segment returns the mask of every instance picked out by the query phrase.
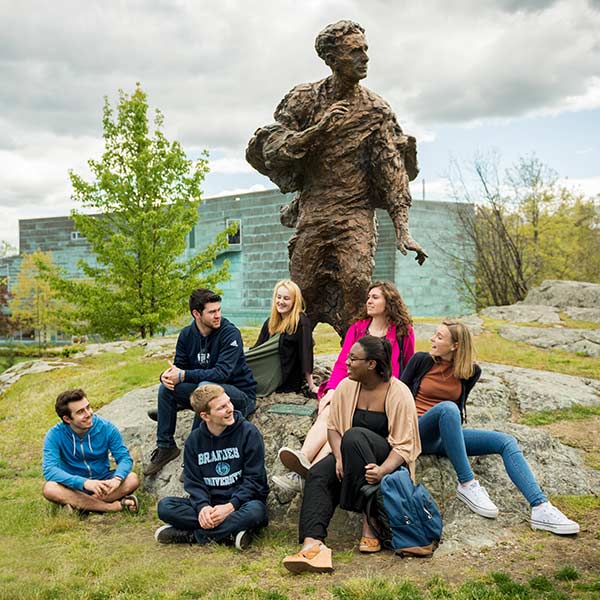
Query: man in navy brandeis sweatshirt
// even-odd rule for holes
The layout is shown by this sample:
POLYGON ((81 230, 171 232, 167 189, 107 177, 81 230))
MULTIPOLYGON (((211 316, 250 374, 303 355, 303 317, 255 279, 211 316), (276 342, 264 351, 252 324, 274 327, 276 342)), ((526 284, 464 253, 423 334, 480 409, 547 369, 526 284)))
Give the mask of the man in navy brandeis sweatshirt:
MULTIPOLYGON (((157 410, 148 411, 149 416, 157 421, 157 443, 149 463, 144 470, 144 475, 151 476, 159 472, 165 465, 181 453, 174 440, 178 410, 190 408, 190 396, 197 387, 210 383, 222 386, 236 409, 246 416, 255 410, 256 382, 245 360, 242 337, 238 328, 221 315, 221 297, 208 289, 200 288, 192 292, 189 301, 189 307, 193 320, 190 325, 181 330, 176 345, 174 364, 169 363, 169 368, 161 374, 157 410)), ((196 428, 200 421, 196 416, 192 429, 196 428)))
POLYGON ((209 384, 196 388, 191 397, 191 405, 202 421, 199 427, 191 432, 185 444, 184 461, 184 488, 190 497, 165 497, 158 503, 158 517, 168 524, 156 529, 155 538, 162 543, 195 543, 204 544, 210 541, 235 544, 238 549, 244 549, 258 529, 267 525, 266 499, 269 491, 264 461, 264 446, 262 437, 256 426, 247 421, 241 413, 235 409, 223 387, 215 384, 209 384))

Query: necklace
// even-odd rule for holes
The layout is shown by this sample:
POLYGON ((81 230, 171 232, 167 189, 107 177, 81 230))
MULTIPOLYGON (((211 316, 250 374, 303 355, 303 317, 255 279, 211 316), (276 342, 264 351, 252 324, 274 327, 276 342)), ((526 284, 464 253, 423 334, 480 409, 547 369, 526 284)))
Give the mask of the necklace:
POLYGON ((372 328, 372 323, 373 325, 372 321, 367 328, 366 330, 366 334, 369 335, 380 338, 385 338, 387 334, 388 328, 389 327, 385 327, 385 329, 381 329, 377 331, 373 331, 372 328))

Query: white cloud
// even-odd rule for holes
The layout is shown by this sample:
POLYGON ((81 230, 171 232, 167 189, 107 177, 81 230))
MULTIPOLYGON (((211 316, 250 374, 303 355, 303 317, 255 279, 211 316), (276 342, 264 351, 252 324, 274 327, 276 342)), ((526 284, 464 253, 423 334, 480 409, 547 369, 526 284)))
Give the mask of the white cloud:
POLYGON ((209 161, 210 173, 232 174, 245 173, 253 173, 254 169, 249 165, 245 159, 233 157, 226 158, 222 158, 209 161))
POLYGON ((8 220, 37 208, 37 216, 66 213, 70 210, 68 168, 85 174, 85 161, 102 153, 102 97, 107 94, 114 105, 119 87, 131 93, 139 80, 152 105, 163 109, 167 138, 180 140, 191 156, 206 148, 219 156, 210 162, 213 174, 230 177, 233 194, 248 188, 250 168, 244 161, 244 148, 256 127, 270 122, 277 103, 293 85, 327 76, 328 70, 314 52, 314 37, 323 26, 341 18, 351 18, 364 25, 370 47, 369 76, 365 83, 391 103, 404 130, 417 137, 419 144, 437 142, 436 129, 442 124, 486 123, 530 115, 550 116, 600 107, 599 5, 581 0, 480 0, 432 0, 422 3, 346 0, 297 2, 290 0, 191 2, 180 0, 135 0, 125 3, 78 2, 67 0, 45 3, 26 1, 0 4, 0 208, 8 220))
POLYGON ((563 178, 558 181, 559 185, 566 187, 577 193, 580 193, 587 197, 600 196, 600 176, 584 178, 563 178))
POLYGON ((224 189, 209 197, 233 196, 242 195, 248 193, 255 192, 264 191, 268 189, 267 187, 261 184, 255 184, 248 187, 242 188, 224 189))

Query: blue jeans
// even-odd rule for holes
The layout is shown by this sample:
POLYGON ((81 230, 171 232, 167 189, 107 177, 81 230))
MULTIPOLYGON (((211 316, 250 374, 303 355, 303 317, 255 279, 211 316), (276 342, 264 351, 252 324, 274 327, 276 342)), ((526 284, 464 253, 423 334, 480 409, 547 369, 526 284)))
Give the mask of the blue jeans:
POLYGON ((159 518, 166 523, 183 530, 193 530, 197 543, 204 544, 211 540, 217 542, 226 542, 234 540, 237 533, 243 530, 255 530, 264 527, 268 524, 267 510, 265 503, 259 500, 252 500, 244 504, 237 510, 232 513, 218 526, 212 529, 201 529, 198 519, 198 514, 193 507, 189 498, 169 496, 159 501, 157 509, 159 518))
POLYGON ((430 454, 449 457, 457 474, 459 482, 464 483, 475 478, 467 457, 494 454, 501 454, 508 476, 533 507, 548 500, 539 486, 514 437, 501 432, 475 429, 462 429, 459 409, 454 402, 444 401, 434 406, 418 419, 423 455, 430 454))
MULTIPOLYGON (((161 383, 158 393, 157 447, 165 448, 175 447, 174 433, 176 428, 177 412, 186 409, 191 409, 190 397, 195 388, 212 382, 205 381, 198 383, 181 383, 175 386, 175 390, 170 390, 161 383)), ((255 411, 255 397, 247 394, 230 384, 220 384, 230 398, 235 409, 240 411, 245 417, 255 411)), ((200 423, 200 418, 195 414, 192 430, 196 429, 200 423)))

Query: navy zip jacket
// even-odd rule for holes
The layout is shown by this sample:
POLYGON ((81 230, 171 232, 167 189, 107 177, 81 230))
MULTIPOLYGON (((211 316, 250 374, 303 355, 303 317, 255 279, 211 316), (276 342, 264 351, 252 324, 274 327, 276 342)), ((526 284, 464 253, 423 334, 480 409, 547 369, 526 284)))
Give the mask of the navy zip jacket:
POLYGON ((180 369, 185 370, 185 383, 199 383, 205 381, 217 384, 231 384, 252 398, 256 396, 256 383, 244 356, 242 339, 240 331, 230 322, 222 317, 220 328, 214 330, 207 336, 202 336, 194 321, 188 326, 181 330, 177 341, 174 364, 180 369))
POLYGON ((258 500, 265 502, 269 491, 264 461, 264 445, 262 437, 256 426, 247 421, 239 411, 235 411, 235 423, 226 428, 220 436, 214 436, 203 421, 199 427, 191 432, 185 443, 184 462, 184 487, 195 510, 199 513, 204 506, 214 506, 231 502, 236 510, 249 501, 258 500))
MULTIPOLYGON (((416 398, 422 378, 434 366, 434 361, 431 355, 427 352, 417 352, 412 357, 408 363, 400 378, 409 388, 414 398, 416 398)), ((473 375, 467 379, 461 379, 462 391, 459 401, 459 407, 461 415, 461 421, 466 423, 466 402, 469 394, 473 387, 480 377, 481 373, 481 368, 475 363, 473 375)))

